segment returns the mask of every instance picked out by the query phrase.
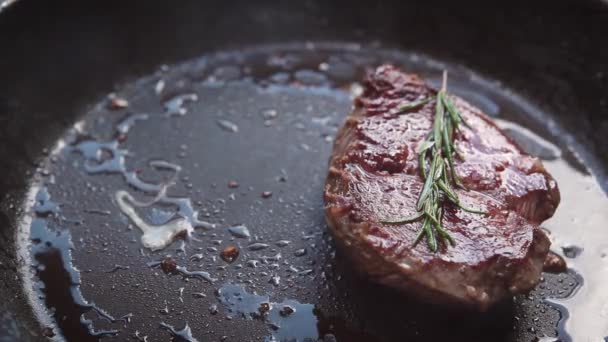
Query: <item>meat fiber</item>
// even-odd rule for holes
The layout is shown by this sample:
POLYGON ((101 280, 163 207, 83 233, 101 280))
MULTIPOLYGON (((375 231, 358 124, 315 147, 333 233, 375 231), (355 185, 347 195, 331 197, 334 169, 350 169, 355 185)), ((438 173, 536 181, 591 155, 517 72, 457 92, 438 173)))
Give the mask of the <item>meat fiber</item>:
POLYGON ((392 66, 385 65, 368 74, 364 84, 364 93, 356 99, 353 111, 346 119, 336 138, 325 187, 326 219, 339 247, 351 260, 354 268, 374 281, 405 291, 423 300, 444 303, 463 304, 484 310, 492 304, 518 293, 526 293, 538 283, 550 242, 538 225, 553 214, 560 200, 557 184, 538 159, 525 153, 478 109, 454 96, 450 97, 471 128, 463 127, 455 136, 456 146, 464 158, 456 158, 455 170, 468 190, 456 189, 462 203, 469 207, 487 211, 485 215, 466 212, 445 201, 442 224, 455 241, 454 247, 442 241, 437 252, 430 251, 424 240, 413 244, 423 221, 399 224, 382 223, 388 220, 413 216, 416 212, 416 204, 423 182, 419 174, 417 148, 431 129, 434 119, 435 101, 404 113, 399 113, 399 108, 436 94, 435 90, 415 75, 407 74, 392 66))

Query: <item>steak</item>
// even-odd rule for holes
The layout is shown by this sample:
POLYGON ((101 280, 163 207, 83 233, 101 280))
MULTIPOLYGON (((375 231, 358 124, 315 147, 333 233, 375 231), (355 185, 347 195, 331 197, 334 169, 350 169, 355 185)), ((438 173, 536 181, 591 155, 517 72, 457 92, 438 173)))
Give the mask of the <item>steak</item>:
POLYGON ((429 86, 416 75, 408 74, 391 65, 384 65, 369 73, 364 82, 364 91, 355 101, 354 108, 337 134, 325 187, 326 219, 340 250, 350 258, 356 270, 376 282, 405 291, 425 301, 469 306, 482 310, 497 302, 532 289, 538 282, 551 243, 538 224, 552 216, 560 200, 557 184, 538 159, 527 154, 478 109, 458 97, 449 96, 468 124, 455 133, 455 146, 463 158, 455 158, 455 170, 465 187, 456 190, 462 204, 486 212, 479 214, 464 211, 445 200, 442 225, 454 239, 454 245, 441 241, 436 252, 431 251, 424 241, 415 242, 423 220, 396 224, 385 222, 415 215, 417 202, 423 183, 419 170, 417 149, 432 128, 435 112, 435 100, 403 113, 399 109, 437 94, 437 90, 429 86))

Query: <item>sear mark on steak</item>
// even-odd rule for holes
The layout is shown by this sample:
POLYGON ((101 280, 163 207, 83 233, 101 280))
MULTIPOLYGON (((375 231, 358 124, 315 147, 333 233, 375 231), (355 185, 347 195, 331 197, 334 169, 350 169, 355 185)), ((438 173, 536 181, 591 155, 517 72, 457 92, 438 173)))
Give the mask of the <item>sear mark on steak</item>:
POLYGON ((367 74, 363 94, 356 99, 353 112, 347 117, 336 138, 325 187, 326 219, 340 249, 351 258, 356 269, 374 281, 403 290, 424 300, 453 304, 462 304, 484 310, 491 305, 515 294, 530 291, 538 282, 551 241, 537 225, 553 215, 560 198, 557 184, 538 159, 526 154, 478 109, 456 97, 452 99, 472 129, 463 126, 456 136, 456 146, 465 160, 456 159, 455 170, 469 191, 456 189, 463 205, 486 211, 487 215, 471 214, 445 202, 443 224, 457 243, 451 247, 443 241, 437 252, 431 252, 425 243, 413 244, 423 220, 400 224, 388 224, 381 221, 412 216, 416 213, 416 202, 422 186, 416 150, 433 126, 434 101, 402 114, 398 114, 400 107, 436 94, 436 90, 428 86, 417 75, 407 74, 392 66, 386 64, 367 74))

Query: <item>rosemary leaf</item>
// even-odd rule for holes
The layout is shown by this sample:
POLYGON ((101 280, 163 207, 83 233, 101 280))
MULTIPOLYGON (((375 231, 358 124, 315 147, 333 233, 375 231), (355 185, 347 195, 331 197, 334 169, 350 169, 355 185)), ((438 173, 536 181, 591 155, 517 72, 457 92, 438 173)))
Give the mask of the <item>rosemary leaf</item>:
POLYGON ((423 180, 426 180, 427 176, 426 171, 426 156, 425 158, 426 152, 424 152, 419 154, 419 169, 421 176, 423 180))
POLYGON ((446 124, 443 128, 443 133, 444 141, 446 141, 446 143, 444 143, 444 154, 446 155, 449 165, 450 175, 452 178, 455 184, 459 184, 460 182, 456 173, 454 163, 454 158, 452 152, 450 135, 448 132, 448 124, 446 124))
POLYGON ((397 219, 393 219, 385 220, 379 222, 393 224, 404 223, 408 223, 416 221, 421 218, 424 214, 425 213, 419 212, 418 213, 409 217, 397 219))
POLYGON ((412 245, 414 245, 415 246, 425 234, 426 232, 425 228, 424 227, 424 223, 423 225, 418 232, 416 236, 412 245))
POLYGON ((457 205, 461 204, 456 193, 450 188, 448 184, 444 183, 444 181, 440 179, 437 183, 438 187, 445 193, 450 200, 452 202, 457 205))
POLYGON ((434 145, 434 141, 432 140, 426 139, 428 140, 423 141, 423 143, 419 145, 416 152, 419 154, 421 154, 428 150, 434 145))
MULTIPOLYGON (((427 197, 430 195, 433 186, 434 178, 435 177, 430 176, 425 179, 426 180, 424 184, 417 203, 417 210, 421 210, 427 197)), ((434 173, 434 169, 435 168, 431 167, 431 172, 428 173, 431 175, 434 173)))
POLYGON ((471 213, 484 215, 489 214, 485 211, 479 210, 470 208, 461 204, 462 203, 454 203, 462 210, 471 213))
POLYGON ((452 118, 452 121, 456 122, 461 123, 470 129, 474 129, 468 123, 460 114, 457 110, 451 99, 446 95, 447 96, 442 96, 442 99, 452 118))
POLYGON ((449 96, 442 94, 441 99, 441 100, 447 109, 448 112, 451 118, 451 121, 455 123, 455 127, 456 126, 461 122, 461 117, 454 105, 449 97, 449 96))
POLYGON ((423 224, 423 226, 426 232, 428 245, 431 251, 435 252, 437 249, 437 240, 436 240, 432 225, 430 220, 425 220, 423 224))
POLYGON ((412 102, 399 108, 399 114, 405 114, 403 113, 419 107, 423 106, 423 105, 435 100, 436 97, 429 97, 422 100, 412 102))

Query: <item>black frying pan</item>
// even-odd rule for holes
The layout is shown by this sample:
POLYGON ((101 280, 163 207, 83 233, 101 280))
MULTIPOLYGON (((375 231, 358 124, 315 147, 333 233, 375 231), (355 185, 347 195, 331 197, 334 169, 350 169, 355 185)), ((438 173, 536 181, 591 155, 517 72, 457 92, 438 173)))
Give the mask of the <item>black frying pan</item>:
MULTIPOLYGON (((267 281, 274 275, 229 266, 213 285, 195 278, 186 283, 180 275, 167 275, 144 264, 172 253, 178 263, 189 264, 195 249, 186 256, 173 250, 140 256, 138 245, 125 242, 123 229, 127 224, 102 188, 120 187, 120 178, 87 178, 63 164, 49 167, 58 181, 48 187, 68 220, 82 221, 72 227, 76 242, 75 261, 84 279, 80 291, 88 304, 79 301, 70 290, 70 279, 59 254, 41 261, 46 271, 39 273, 49 291, 44 302, 55 309, 56 326, 34 314, 28 293, 32 284, 23 276, 24 256, 18 253, 20 242, 17 232, 25 217, 21 207, 31 181, 46 177, 47 156, 55 141, 85 113, 84 125, 93 125, 100 114, 93 105, 115 88, 127 95, 158 81, 155 75, 134 84, 136 78, 155 72, 161 64, 173 64, 220 50, 237 51, 253 45, 292 42, 359 42, 372 49, 384 48, 418 52, 468 68, 500 82, 532 101, 566 128, 567 136, 556 137, 559 131, 546 129, 544 134, 565 145, 572 138, 582 147, 577 151, 602 181, 608 166, 608 48, 605 43, 608 32, 608 8, 599 1, 471 2, 416 1, 355 2, 185 1, 145 1, 127 3, 23 0, 0 12, 0 150, 2 209, 0 232, 0 340, 44 340, 43 335, 64 334, 75 341, 98 340, 79 319, 81 314, 94 321, 96 332, 116 329, 120 340, 132 339, 137 329, 152 340, 167 340, 170 335, 159 322, 171 323, 179 331, 187 321, 198 339, 240 341, 260 339, 270 334, 267 325, 258 319, 248 320, 233 314, 217 300, 214 290, 249 273, 258 293, 269 294, 275 303, 287 298, 315 304, 320 334, 331 334, 341 341, 461 340, 466 341, 529 341, 540 336, 555 336, 561 312, 543 301, 543 294, 536 292, 482 315, 433 309, 357 278, 332 250, 332 243, 323 226, 320 193, 328 147, 320 138, 301 137, 287 128, 276 136, 254 127, 246 138, 221 138, 214 121, 183 119, 169 133, 152 123, 128 143, 144 157, 135 166, 145 170, 147 159, 167 156, 182 163, 188 177, 178 192, 190 195, 188 183, 206 194, 202 207, 219 208, 221 215, 212 219, 221 227, 241 222, 261 228, 253 233, 274 237, 276 231, 292 243, 284 254, 307 248, 307 255, 290 262, 302 273, 308 266, 316 272, 295 279, 283 274, 284 288, 267 281), (227 197, 231 191, 248 199, 225 208, 213 201, 227 197), (284 143, 267 143, 296 137, 286 145, 320 152, 294 156, 284 143), (94 303, 118 320, 113 323, 98 316, 89 304, 94 303), (238 191, 225 187, 226 181, 235 178, 242 184, 238 191), (215 161, 203 171, 197 171, 196 161, 215 161), (199 133, 186 139, 178 133, 185 129, 199 133), (280 196, 298 204, 286 210, 280 196), (127 324, 118 318, 128 313, 134 314, 127 324), (179 158, 182 144, 188 144, 185 158, 179 158), (282 169, 289 169, 287 181, 274 181, 284 176, 282 169), (269 199, 258 196, 261 191, 273 191, 269 199), (209 312, 215 303, 220 306, 218 315, 209 312), (175 290, 184 287, 183 303, 175 290), (325 274, 315 267, 320 264, 328 267, 325 274), (208 297, 197 298, 199 291, 208 297)), ((546 288, 581 282, 572 274, 546 276, 546 288)), ((343 99, 319 104, 318 111, 344 113, 348 102, 343 99)), ((219 111, 223 102, 209 96, 192 105, 191 112, 205 111, 211 103, 219 111)), ((198 75, 189 81, 194 83, 207 76, 190 63, 184 70, 169 71, 169 75, 198 75)), ((255 114, 277 104, 271 97, 246 105, 255 114)), ((191 244, 207 251, 214 239, 226 241, 207 232, 191 244)), ((133 102, 153 111, 158 99, 146 93, 133 102)), ((118 115, 101 124, 98 135, 112 134, 111 124, 123 117, 118 115)), ((318 98, 302 98, 288 106, 303 109, 318 98)), ((538 118, 521 118, 522 123, 538 126, 538 118)), ((248 245, 237 238, 233 244, 248 245)))

